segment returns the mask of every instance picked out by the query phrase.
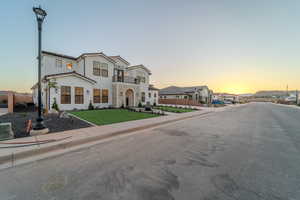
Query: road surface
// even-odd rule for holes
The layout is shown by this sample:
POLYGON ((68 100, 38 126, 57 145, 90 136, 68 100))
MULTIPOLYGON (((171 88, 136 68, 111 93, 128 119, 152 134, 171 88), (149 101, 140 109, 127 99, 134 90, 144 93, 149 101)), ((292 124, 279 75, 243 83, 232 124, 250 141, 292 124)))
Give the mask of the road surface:
POLYGON ((258 199, 267 200, 300 200, 300 109, 291 108, 267 103, 254 103, 231 109, 166 125, 91 147, 87 149, 69 153, 64 155, 0 171, 0 200, 10 199, 31 200, 35 199, 88 200, 100 199, 107 200, 171 200, 175 199, 184 200, 254 200, 258 199))

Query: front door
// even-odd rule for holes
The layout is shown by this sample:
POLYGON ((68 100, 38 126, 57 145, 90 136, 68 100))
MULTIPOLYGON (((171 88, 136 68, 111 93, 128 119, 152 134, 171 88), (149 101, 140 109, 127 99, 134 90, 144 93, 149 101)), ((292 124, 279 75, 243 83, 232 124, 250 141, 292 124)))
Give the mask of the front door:
POLYGON ((129 105, 129 97, 126 97, 126 107, 130 106, 129 105))
POLYGON ((132 89, 128 89, 125 94, 126 106, 129 107, 133 107, 134 105, 134 93, 132 89))

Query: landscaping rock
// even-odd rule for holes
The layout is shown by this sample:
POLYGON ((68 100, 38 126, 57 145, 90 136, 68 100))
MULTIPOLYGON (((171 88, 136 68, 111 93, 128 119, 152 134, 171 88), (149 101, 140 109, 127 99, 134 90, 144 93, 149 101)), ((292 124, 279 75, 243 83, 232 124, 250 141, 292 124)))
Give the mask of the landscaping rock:
POLYGON ((59 116, 61 118, 68 119, 71 117, 64 111, 62 112, 61 112, 59 116))

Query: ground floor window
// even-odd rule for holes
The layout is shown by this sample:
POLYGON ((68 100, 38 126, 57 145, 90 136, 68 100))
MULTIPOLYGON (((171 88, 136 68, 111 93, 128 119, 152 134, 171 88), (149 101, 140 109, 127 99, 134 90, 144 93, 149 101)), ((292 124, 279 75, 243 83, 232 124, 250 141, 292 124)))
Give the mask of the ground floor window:
POLYGON ((102 92, 102 103, 108 103, 108 94, 109 96, 108 92, 109 93, 108 90, 109 89, 103 89, 102 92))
POLYGON ((84 102, 84 91, 83 93, 84 89, 81 87, 75 87, 75 104, 83 104, 84 102))
POLYGON ((145 92, 142 92, 141 94, 141 98, 142 102, 145 102, 145 92))
POLYGON ((93 102, 96 103, 100 103, 100 89, 93 89, 93 102))
POLYGON ((69 86, 61 86, 61 104, 71 104, 71 87, 69 86))

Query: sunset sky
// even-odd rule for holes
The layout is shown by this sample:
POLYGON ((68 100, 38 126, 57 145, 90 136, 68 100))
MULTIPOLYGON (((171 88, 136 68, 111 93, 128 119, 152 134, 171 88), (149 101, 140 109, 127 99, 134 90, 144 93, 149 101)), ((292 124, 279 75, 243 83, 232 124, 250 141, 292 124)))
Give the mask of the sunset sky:
POLYGON ((120 55, 126 59, 132 64, 143 64, 152 71, 151 81, 156 87, 160 88, 172 85, 183 86, 207 85, 216 92, 245 93, 251 93, 260 90, 284 90, 288 84, 290 89, 300 89, 300 0, 198 0, 112 0, 108 1, 100 0, 2 0, 0 10, 0 90, 11 90, 23 92, 30 92, 30 88, 37 81, 37 26, 35 17, 32 11, 32 5, 40 5, 49 13, 44 22, 43 39, 43 49, 73 56, 77 56, 84 52, 102 51, 108 55, 120 55))

